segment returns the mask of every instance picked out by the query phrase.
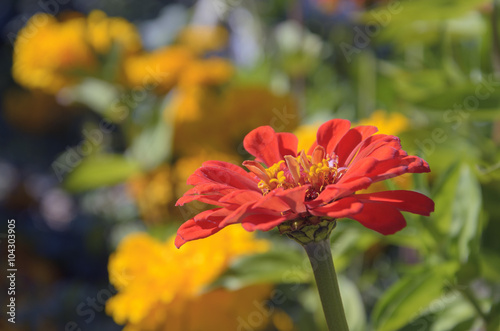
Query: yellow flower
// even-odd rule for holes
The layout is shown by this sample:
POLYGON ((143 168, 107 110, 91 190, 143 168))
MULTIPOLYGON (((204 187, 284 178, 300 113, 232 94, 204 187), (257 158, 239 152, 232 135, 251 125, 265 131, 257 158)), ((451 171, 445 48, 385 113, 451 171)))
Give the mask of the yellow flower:
POLYGON ((195 121, 200 119, 204 111, 219 102, 218 95, 213 91, 201 86, 194 86, 187 88, 179 89, 175 91, 165 113, 168 117, 167 121, 173 120, 178 123, 195 121))
POLYGON ((192 25, 182 29, 178 36, 178 42, 183 45, 190 48, 197 53, 201 53, 220 50, 226 46, 228 38, 228 33, 226 29, 220 26, 210 26, 192 25))
POLYGON ((62 16, 60 21, 48 14, 35 14, 18 34, 14 46, 13 66, 12 70, 14 79, 22 86, 32 89, 39 89, 52 94, 57 93, 61 88, 73 85, 79 81, 82 76, 94 74, 100 66, 98 55, 106 55, 111 49, 111 45, 116 44, 124 55, 136 52, 142 47, 139 35, 134 26, 122 18, 108 18, 104 12, 94 10, 87 18, 77 13, 68 13, 62 16))
POLYGON ((132 177, 128 182, 128 188, 130 193, 136 202, 143 219, 146 224, 156 224, 164 222, 168 216, 170 207, 173 205, 173 188, 171 171, 168 165, 162 165, 149 173, 142 174, 132 177))
POLYGON ((20 30, 14 45, 13 65, 12 72, 14 79, 22 86, 33 89, 40 89, 53 94, 63 87, 70 85, 78 81, 76 77, 70 74, 70 71, 91 71, 95 68, 96 60, 91 50, 84 41, 85 29, 85 19, 81 17, 73 18, 63 22, 58 22, 53 16, 45 14, 36 14, 29 20, 24 28, 20 30))
POLYGON ((208 59, 198 60, 191 63, 182 74, 180 78, 179 84, 181 88, 186 88, 203 85, 219 85, 228 81, 231 77, 233 75, 234 69, 231 63, 227 59, 213 57, 208 59))
POLYGON ((197 120, 203 117, 203 113, 207 113, 207 109, 214 109, 221 101, 220 94, 212 88, 225 83, 229 81, 233 73, 234 69, 230 62, 221 58, 212 58, 204 60, 196 60, 187 65, 179 77, 178 88, 173 95, 172 99, 166 110, 167 121, 185 122, 189 122, 197 120))
POLYGON ((194 54, 188 49, 181 46, 169 46, 154 51, 150 53, 145 53, 129 57, 125 62, 125 72, 129 86, 133 88, 148 85, 154 86, 156 92, 162 94, 167 92, 177 83, 179 78, 184 71, 187 65, 194 60, 194 54))
POLYGON ((110 282, 118 289, 118 294, 107 301, 106 311, 118 324, 127 324, 126 330, 223 330, 236 329, 237 316, 246 316, 256 308, 251 305, 255 300, 262 301, 269 297, 271 288, 267 286, 259 286, 234 292, 221 289, 204 293, 204 289, 223 273, 234 259, 243 255, 266 251, 270 245, 267 241, 255 239, 253 234, 245 231, 240 227, 232 227, 205 240, 195 241, 190 245, 177 250, 174 245, 174 236, 163 243, 145 234, 133 234, 124 239, 118 247, 116 252, 110 256, 109 265, 110 282))
MULTIPOLYGON (((165 111, 165 120, 175 122, 174 139, 174 145, 176 154, 183 154, 187 151, 194 150, 201 148, 213 149, 230 154, 235 152, 244 153, 239 145, 246 134, 256 127, 263 125, 270 125, 278 131, 289 131, 294 129, 299 121, 298 107, 294 98, 290 95, 277 95, 265 87, 257 86, 249 86, 241 87, 225 86, 220 89, 205 88, 194 98, 189 98, 190 94, 184 94, 186 100, 182 103, 177 101, 175 96, 165 111)), ((177 93, 185 93, 183 88, 177 93)))
POLYGON ((370 125, 375 126, 379 129, 378 133, 386 134, 391 135, 397 135, 402 132, 406 130, 410 127, 410 123, 407 117, 400 113, 395 112, 389 113, 383 110, 375 110, 369 118, 363 119, 357 123, 360 125, 370 125))
POLYGON ((87 21, 87 40, 96 52, 102 54, 108 53, 113 43, 115 43, 120 47, 124 54, 129 54, 139 51, 142 47, 140 36, 135 26, 123 18, 119 17, 109 17, 103 12, 99 10, 94 10, 89 15, 87 21))

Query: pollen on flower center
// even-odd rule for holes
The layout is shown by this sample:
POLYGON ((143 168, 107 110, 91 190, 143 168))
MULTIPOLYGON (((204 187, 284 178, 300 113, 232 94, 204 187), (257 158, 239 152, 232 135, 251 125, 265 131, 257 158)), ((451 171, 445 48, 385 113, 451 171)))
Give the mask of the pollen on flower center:
POLYGON ((311 155, 306 155, 303 150, 296 158, 290 155, 285 156, 284 159, 266 169, 259 163, 255 161, 246 161, 242 164, 262 180, 257 184, 264 196, 276 188, 290 189, 299 186, 311 184, 311 187, 306 194, 306 199, 310 200, 316 198, 326 185, 335 183, 341 177, 346 168, 338 168, 338 158, 335 154, 327 155, 323 146, 317 146, 311 155))

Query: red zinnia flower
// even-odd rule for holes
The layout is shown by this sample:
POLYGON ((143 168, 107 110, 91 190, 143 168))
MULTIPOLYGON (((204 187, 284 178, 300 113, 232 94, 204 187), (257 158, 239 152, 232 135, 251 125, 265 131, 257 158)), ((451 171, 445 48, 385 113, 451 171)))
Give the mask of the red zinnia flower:
POLYGON ((433 200, 417 192, 401 190, 361 194, 355 194, 359 190, 366 189, 373 183, 407 173, 430 172, 428 164, 421 158, 408 155, 401 147, 399 137, 382 134, 374 135, 378 128, 371 126, 360 126, 353 128, 348 120, 334 119, 325 123, 318 129, 316 141, 307 152, 297 152, 298 137, 290 133, 277 133, 269 126, 260 127, 250 132, 244 139, 244 148, 256 157, 256 161, 246 161, 242 164, 251 172, 229 163, 218 161, 207 161, 188 178, 188 184, 194 185, 176 204, 181 205, 195 200, 217 206, 217 208, 202 212, 186 222, 179 228, 175 244, 179 247, 188 241, 207 237, 232 224, 239 223, 248 231, 259 230, 268 231, 286 221, 295 220, 316 220, 320 218, 334 219, 347 217, 356 220, 366 227, 385 235, 395 233, 407 225, 400 210, 427 216, 434 210, 433 200))

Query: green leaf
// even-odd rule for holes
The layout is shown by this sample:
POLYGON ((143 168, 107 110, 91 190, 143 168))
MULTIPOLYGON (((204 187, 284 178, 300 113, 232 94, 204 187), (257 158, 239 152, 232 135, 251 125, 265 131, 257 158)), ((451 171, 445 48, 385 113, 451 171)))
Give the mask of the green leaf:
POLYGON ((390 331, 397 330, 419 316, 429 305, 434 300, 438 298, 442 295, 447 282, 457 269, 458 265, 455 263, 447 263, 439 265, 421 269, 419 273, 406 275, 402 278, 387 291, 377 303, 372 314, 373 323, 377 331, 390 331))
POLYGON ((452 87, 448 86, 440 90, 435 90, 424 99, 420 100, 416 104, 421 107, 429 109, 444 110, 443 117, 445 121, 453 125, 472 118, 483 119, 492 119, 500 117, 500 96, 498 93, 499 82, 495 80, 492 76, 488 76, 482 82, 475 84, 470 83, 458 85, 452 87))
POLYGON ((470 326, 473 322, 475 318, 475 311, 469 302, 465 301, 460 293, 455 290, 444 296, 436 303, 436 307, 434 310, 435 315, 433 319, 434 323, 430 329, 432 331, 465 330, 471 330, 470 326), (466 326, 470 327, 464 329, 466 326))
POLYGON ((492 306, 488 315, 488 325, 487 330, 500 330, 500 301, 492 305, 492 306))
POLYGON ((467 261, 471 253, 477 253, 479 249, 479 238, 481 231, 480 213, 482 202, 481 190, 480 185, 475 175, 468 164, 462 163, 453 167, 448 173, 444 182, 434 200, 436 204, 434 219, 440 221, 436 223, 442 233, 447 234, 452 253, 458 257, 463 264, 467 261))
MULTIPOLYGON (((378 7, 361 15, 361 21, 369 25, 378 26, 381 30, 380 36, 375 36, 383 41, 396 41, 397 46, 402 47, 419 43, 438 43, 444 30, 452 37, 459 39, 469 39, 481 34, 485 29, 485 25, 480 15, 475 12, 476 8, 489 0, 420 0, 418 1, 391 2, 386 6, 378 7)), ((370 31, 362 32, 369 36, 370 31)))
POLYGON ((306 255, 302 251, 289 249, 276 249, 263 254, 247 256, 239 259, 214 283, 209 287, 217 287, 221 286, 231 289, 236 289, 253 284, 264 283, 286 283, 299 284, 311 282, 312 274, 308 260, 306 255))
POLYGON ((97 113, 109 119, 114 120, 112 117, 108 116, 108 112, 111 105, 119 99, 119 92, 116 87, 106 81, 93 78, 86 78, 76 86, 66 89, 61 93, 61 97, 64 103, 68 103, 69 104, 75 102, 82 103, 97 113))
POLYGON ((354 283, 345 276, 339 276, 338 278, 339 286, 342 298, 343 305, 350 331, 366 331, 366 314, 361 296, 358 289, 354 283))
POLYGON ((94 189, 104 186, 113 185, 122 182, 131 176, 139 172, 140 168, 138 164, 127 159, 120 155, 108 154, 100 154, 83 159, 79 165, 67 176, 62 185, 68 190, 73 192, 77 192, 94 189))
POLYGON ((159 118, 155 124, 147 128, 137 137, 133 141, 128 151, 130 155, 136 162, 140 164, 142 169, 152 169, 156 167, 170 156, 171 148, 172 130, 162 118, 159 118))
POLYGON ((479 263, 482 276, 487 279, 491 281, 496 283, 500 278, 500 256, 496 253, 490 250, 482 249, 480 255, 478 255, 479 263))

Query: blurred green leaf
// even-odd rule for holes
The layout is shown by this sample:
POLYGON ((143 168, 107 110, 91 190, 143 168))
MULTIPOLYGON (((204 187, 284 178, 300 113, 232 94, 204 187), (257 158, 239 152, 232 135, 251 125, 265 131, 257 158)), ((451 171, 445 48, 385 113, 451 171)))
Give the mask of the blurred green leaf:
POLYGON ((492 306, 488 315, 488 325, 487 330, 500 330, 500 301, 499 301, 492 305, 492 306))
POLYGON ((369 247, 381 240, 381 236, 371 231, 366 231, 366 229, 350 220, 343 220, 338 223, 336 230, 332 234, 331 240, 332 244, 332 252, 333 258, 337 272, 342 271, 350 265, 357 255, 363 254, 369 247), (344 223, 350 222, 349 226, 344 226, 344 223))
POLYGON ((397 330, 417 317, 427 308, 429 304, 442 295, 447 282, 455 272, 459 266, 455 263, 447 263, 443 264, 421 269, 420 272, 406 275, 396 283, 380 298, 375 307, 372 314, 372 320, 377 331, 390 331, 397 330))
POLYGON ((358 289, 354 283, 345 276, 339 276, 338 280, 343 304, 350 331, 366 331, 366 314, 361 296, 358 289))
POLYGON ((417 1, 409 1, 391 2, 386 6, 376 8, 361 15, 360 20, 365 24, 381 26, 382 30, 379 37, 383 41, 397 41, 397 46, 405 46, 417 43, 434 43, 440 40, 443 32, 446 29, 451 36, 458 38, 469 38, 474 37, 484 32, 485 26, 476 10, 480 5, 488 2, 488 0, 457 0, 453 1, 445 0, 421 0, 417 1))
POLYGON ((429 109, 444 110, 443 115, 443 121, 451 125, 456 125, 470 119, 494 119, 500 117, 500 95, 497 90, 499 83, 490 79, 486 79, 482 82, 477 84, 466 84, 455 86, 448 86, 441 90, 434 90, 424 99, 422 99, 416 103, 418 106, 429 109))
POLYGON ((500 278, 500 255, 496 252, 491 251, 483 249, 478 257, 482 276, 487 279, 494 282, 498 282, 500 278))
POLYGON ((435 331, 461 330, 465 331, 470 330, 470 327, 475 319, 475 311, 469 302, 465 301, 460 293, 455 290, 442 297, 434 312, 432 327, 428 330, 435 331))
POLYGON ((85 105, 97 113, 113 121, 117 120, 111 116, 108 116, 109 109, 113 102, 117 101, 119 96, 119 90, 113 85, 105 81, 93 78, 86 78, 79 84, 73 87, 65 89, 61 91, 59 97, 62 102, 66 104, 70 104, 75 102, 80 103, 85 105))
POLYGON ((312 274, 307 256, 298 250, 280 248, 261 254, 243 257, 235 262, 230 267, 211 287, 218 287, 220 286, 232 289, 237 289, 248 285, 260 283, 289 283, 300 284, 309 282, 312 278, 312 274))
POLYGON ((171 150, 172 129, 167 125, 166 121, 159 118, 155 124, 145 129, 133 140, 128 152, 133 159, 139 164, 140 164, 142 169, 149 170, 156 167, 170 156, 171 150))
POLYGON ((463 263, 467 261, 471 252, 477 253, 479 249, 479 238, 481 230, 480 214, 482 202, 481 191, 480 185, 475 175, 468 164, 460 163, 450 169, 439 191, 435 196, 436 211, 433 219, 437 220, 436 225, 449 239, 453 247, 450 247, 453 254, 456 254, 463 263))
POLYGON ((138 164, 120 155, 110 154, 100 154, 83 159, 79 165, 67 176, 62 185, 68 190, 74 192, 78 192, 98 188, 104 186, 113 185, 122 182, 131 176, 139 172, 140 168, 138 164))

